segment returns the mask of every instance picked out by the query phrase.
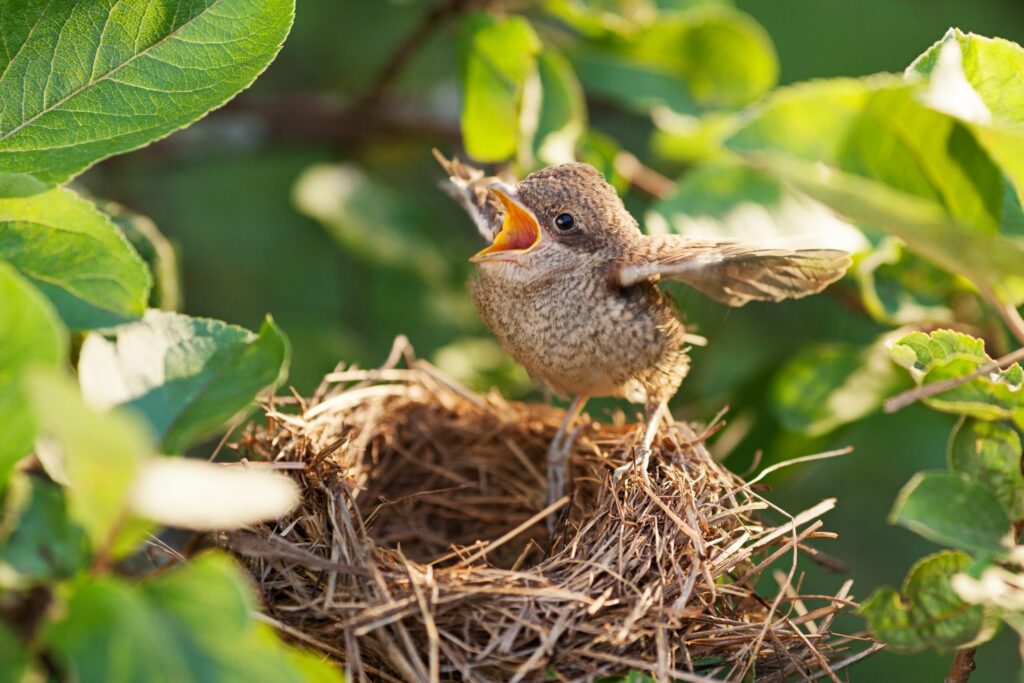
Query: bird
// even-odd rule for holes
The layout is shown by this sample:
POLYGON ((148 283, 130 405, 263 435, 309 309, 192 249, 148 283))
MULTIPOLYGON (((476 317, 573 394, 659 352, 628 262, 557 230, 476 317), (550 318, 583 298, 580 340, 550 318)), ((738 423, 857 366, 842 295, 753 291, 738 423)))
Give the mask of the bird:
POLYGON ((738 307, 753 301, 778 301, 816 294, 843 276, 850 264, 849 253, 837 249, 771 249, 726 239, 697 239, 675 234, 645 235, 614 189, 597 169, 585 163, 568 163, 540 169, 513 183, 433 151, 448 176, 445 186, 469 214, 489 245, 468 259, 476 266, 468 290, 480 316, 506 351, 535 379, 558 395, 573 398, 547 452, 548 503, 563 497, 572 426, 590 397, 620 397, 644 406, 645 426, 633 459, 612 472, 617 482, 632 468, 647 478, 652 444, 663 415, 670 420, 667 404, 680 387, 690 368, 688 333, 671 296, 662 290, 662 281, 678 281, 726 305, 738 307))

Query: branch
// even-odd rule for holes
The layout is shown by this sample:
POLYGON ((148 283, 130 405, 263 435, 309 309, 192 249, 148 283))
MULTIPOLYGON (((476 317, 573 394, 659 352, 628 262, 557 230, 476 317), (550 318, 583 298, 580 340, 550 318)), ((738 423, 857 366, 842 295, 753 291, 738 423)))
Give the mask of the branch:
POLYGON ((616 155, 613 163, 615 170, 625 178, 629 183, 659 199, 663 199, 669 196, 675 191, 676 183, 672 180, 645 165, 635 156, 628 152, 622 151, 616 155))
POLYGON ((1024 346, 989 363, 982 366, 970 375, 948 379, 916 387, 901 393, 887 400, 884 404, 884 412, 893 413, 920 400, 949 390, 994 371, 1004 369, 1016 362, 1024 361, 1024 346))
POLYGON ((1021 345, 1024 345, 1024 320, 1015 306, 1002 300, 991 288, 986 285, 978 285, 980 293, 999 314, 1013 335, 1021 345))
POLYGON ((951 664, 950 669, 943 683, 967 683, 971 673, 975 670, 976 666, 974 659, 976 648, 968 648, 957 651, 951 664))
POLYGON ((481 0, 447 0, 432 7, 423 17, 420 22, 405 38, 398 46, 372 81, 368 89, 352 103, 352 112, 364 111, 372 108, 379 103, 383 96, 407 64, 430 36, 444 21, 476 6, 486 4, 481 0))

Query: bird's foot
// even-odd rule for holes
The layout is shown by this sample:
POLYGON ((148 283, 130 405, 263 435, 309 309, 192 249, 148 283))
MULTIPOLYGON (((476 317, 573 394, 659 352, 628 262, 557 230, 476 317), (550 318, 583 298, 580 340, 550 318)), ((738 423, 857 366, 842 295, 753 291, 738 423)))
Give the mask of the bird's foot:
POLYGON ((638 468, 645 483, 650 487, 651 483, 648 472, 648 468, 652 452, 649 447, 639 446, 633 460, 616 468, 613 472, 613 482, 617 484, 632 470, 638 468))

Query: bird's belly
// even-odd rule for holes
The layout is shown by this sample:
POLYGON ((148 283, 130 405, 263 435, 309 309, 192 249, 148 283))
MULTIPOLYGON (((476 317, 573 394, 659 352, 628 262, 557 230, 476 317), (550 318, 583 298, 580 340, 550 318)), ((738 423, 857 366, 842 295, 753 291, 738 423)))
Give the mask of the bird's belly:
POLYGON ((665 393, 650 385, 652 380, 672 384, 669 394, 674 392, 686 371, 686 358, 682 348, 682 326, 670 313, 667 318, 664 311, 618 297, 600 296, 578 281, 581 291, 553 292, 549 289, 536 291, 528 287, 516 288, 481 277, 472 283, 471 293, 477 308, 504 348, 534 377, 543 381, 560 393, 594 396, 621 396, 642 403, 653 393, 665 393))

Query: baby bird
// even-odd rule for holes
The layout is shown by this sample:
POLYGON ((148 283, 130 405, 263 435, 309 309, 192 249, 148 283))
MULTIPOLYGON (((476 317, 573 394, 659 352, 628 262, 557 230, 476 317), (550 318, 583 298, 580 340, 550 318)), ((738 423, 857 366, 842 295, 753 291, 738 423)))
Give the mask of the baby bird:
POLYGON ((457 161, 434 153, 449 175, 452 194, 463 204, 490 245, 469 259, 478 267, 469 289, 477 310, 507 352, 535 378, 559 394, 575 397, 548 452, 548 502, 563 496, 568 445, 564 441, 589 396, 622 397, 645 406, 647 423, 633 462, 615 470, 616 479, 635 465, 646 476, 651 446, 668 400, 676 393, 690 366, 685 330, 672 301, 657 285, 662 278, 679 281, 726 305, 741 306, 751 301, 777 301, 815 294, 842 277, 851 262, 846 252, 826 249, 797 250, 767 249, 724 240, 699 240, 677 235, 645 235, 602 174, 588 164, 574 163, 545 168, 511 186, 457 161))

